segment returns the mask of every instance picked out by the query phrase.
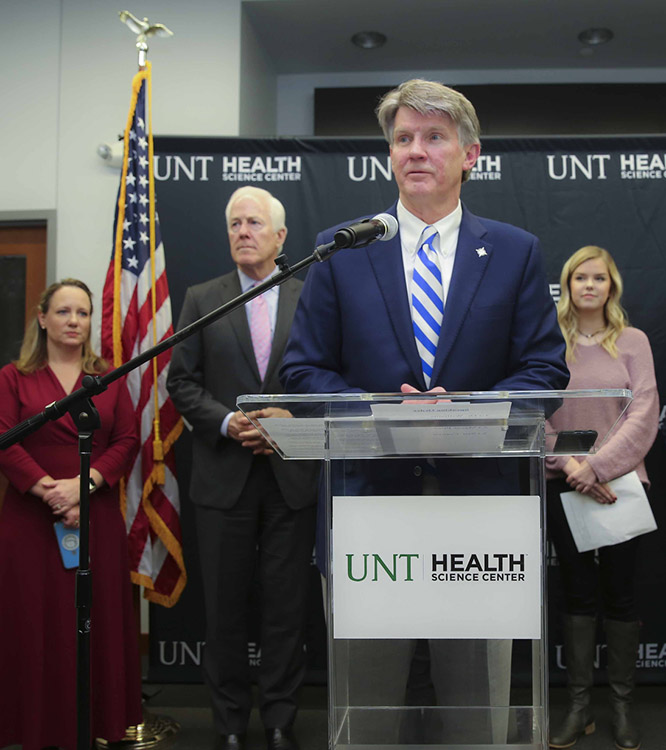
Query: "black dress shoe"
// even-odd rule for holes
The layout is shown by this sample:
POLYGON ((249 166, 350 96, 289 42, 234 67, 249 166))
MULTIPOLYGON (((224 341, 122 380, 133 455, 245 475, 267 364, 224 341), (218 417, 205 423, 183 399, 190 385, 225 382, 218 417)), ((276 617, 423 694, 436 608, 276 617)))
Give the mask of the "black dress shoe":
POLYGON ((299 750, 299 746, 292 732, 291 728, 275 728, 271 729, 266 729, 267 746, 268 750, 299 750))
POLYGON ((220 735, 220 739, 219 750, 244 750, 245 740, 245 734, 238 734, 232 733, 225 735, 220 735))

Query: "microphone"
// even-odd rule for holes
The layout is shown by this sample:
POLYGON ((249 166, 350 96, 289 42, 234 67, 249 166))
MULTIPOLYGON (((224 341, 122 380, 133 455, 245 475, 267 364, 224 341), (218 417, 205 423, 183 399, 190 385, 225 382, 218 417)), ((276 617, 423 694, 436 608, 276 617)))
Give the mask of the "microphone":
POLYGON ((337 231, 334 236, 335 249, 363 247, 377 240, 386 241, 392 239, 398 232, 398 223, 396 218, 390 214, 382 213, 373 218, 360 221, 337 231))

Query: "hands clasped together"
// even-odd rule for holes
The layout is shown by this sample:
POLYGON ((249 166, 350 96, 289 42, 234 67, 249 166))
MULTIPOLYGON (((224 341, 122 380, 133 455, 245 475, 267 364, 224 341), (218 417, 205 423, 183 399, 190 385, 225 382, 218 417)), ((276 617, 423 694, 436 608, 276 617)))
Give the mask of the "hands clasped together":
POLYGON ((572 456, 564 467, 564 471, 567 483, 575 490, 583 494, 588 495, 601 504, 612 504, 616 502, 617 497, 608 484, 599 482, 593 469, 585 459, 580 462, 572 456))
MULTIPOLYGON (((265 436, 253 426, 252 422, 240 411, 236 411, 229 421, 227 428, 227 436, 239 442, 244 447, 251 449, 254 455, 269 455, 274 452, 265 436)), ((274 418, 293 418, 292 414, 287 410, 276 407, 269 407, 248 413, 253 419, 274 418)))
POLYGON ((56 480, 47 475, 41 478, 31 489, 31 493, 41 498, 50 508, 55 516, 62 521, 67 528, 79 528, 79 477, 75 477, 56 480))

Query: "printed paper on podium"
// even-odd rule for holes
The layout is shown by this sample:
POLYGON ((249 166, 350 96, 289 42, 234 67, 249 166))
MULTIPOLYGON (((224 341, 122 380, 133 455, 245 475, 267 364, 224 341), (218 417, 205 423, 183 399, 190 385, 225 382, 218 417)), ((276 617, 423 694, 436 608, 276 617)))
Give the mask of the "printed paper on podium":
POLYGON ((420 455, 493 452, 501 450, 506 436, 508 419, 511 407, 511 402, 499 402, 477 403, 440 401, 434 403, 426 402, 391 404, 372 404, 372 412, 375 417, 380 441, 395 455, 420 455), (427 421, 431 422, 426 430, 423 425, 427 421))
POLYGON ((363 457, 383 452, 374 422, 369 416, 365 417, 323 418, 263 418, 258 421, 266 433, 288 458, 310 458, 317 456, 324 457, 327 453, 334 457, 363 457), (325 450, 327 420, 329 429, 329 448, 325 450))
POLYGON ((307 418, 264 418, 259 420, 261 427, 287 458, 338 457, 350 458, 382 455, 386 456, 455 454, 472 452, 483 453, 500 451, 504 445, 511 402, 470 403, 465 402, 403 403, 393 404, 371 404, 366 414, 307 418), (327 429, 329 443, 325 449, 327 429))

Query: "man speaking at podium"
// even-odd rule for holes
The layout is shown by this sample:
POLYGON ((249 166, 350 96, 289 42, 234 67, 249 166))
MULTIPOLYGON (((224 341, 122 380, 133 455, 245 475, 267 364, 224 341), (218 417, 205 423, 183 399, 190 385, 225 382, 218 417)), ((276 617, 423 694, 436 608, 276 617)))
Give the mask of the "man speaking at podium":
MULTIPOLYGON (((399 190, 399 200, 387 211, 398 219, 400 231, 394 239, 361 249, 347 249, 310 269, 295 316, 280 374, 288 393, 394 392, 413 387, 422 392, 439 385, 447 390, 530 390, 566 388, 568 378, 563 341, 544 275, 538 238, 517 227, 475 216, 460 203, 461 188, 480 155, 479 123, 473 106, 461 93, 437 83, 418 79, 405 82, 384 96, 377 109, 378 120, 390 145, 392 168, 399 190)), ((341 225, 320 233, 317 245, 331 240, 341 225)))
MULTIPOLYGON (((384 96, 377 109, 378 119, 389 145, 392 167, 399 191, 399 200, 386 212, 397 218, 400 232, 392 239, 363 248, 340 250, 331 260, 311 267, 298 305, 280 376, 287 392, 297 393, 501 390, 564 390, 569 378, 564 356, 565 348, 544 274, 538 238, 517 227, 475 216, 460 203, 461 188, 480 154, 480 126, 473 106, 463 95, 441 84, 417 79, 405 82, 384 96)), ((435 463, 418 460, 366 462, 360 494, 518 494, 517 469, 510 461, 468 459, 435 463)), ((464 679, 477 668, 474 655, 463 649, 461 667, 455 670, 447 656, 442 670, 435 664, 441 652, 431 646, 432 674, 440 705, 447 680, 465 696, 464 679)), ((330 241, 342 225, 324 231, 316 238, 317 245, 330 241)), ((324 560, 321 515, 317 558, 324 560)), ((485 651, 480 654, 479 665, 487 664, 485 651)))

